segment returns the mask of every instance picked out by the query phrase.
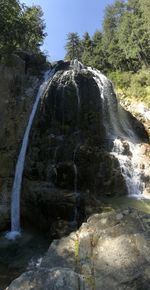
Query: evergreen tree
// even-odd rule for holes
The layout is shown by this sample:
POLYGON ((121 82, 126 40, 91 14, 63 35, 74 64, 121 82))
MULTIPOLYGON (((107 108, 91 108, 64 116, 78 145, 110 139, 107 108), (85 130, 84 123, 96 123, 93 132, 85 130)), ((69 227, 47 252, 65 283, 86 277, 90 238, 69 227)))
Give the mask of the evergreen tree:
POLYGON ((75 57, 81 58, 82 62, 86 65, 94 66, 95 67, 106 72, 109 71, 137 71, 144 65, 149 68, 150 62, 150 19, 149 15, 150 5, 150 0, 116 0, 112 5, 108 5, 106 8, 103 24, 103 28, 102 32, 96 31, 92 39, 86 31, 81 41, 76 33, 72 33, 68 35, 68 41, 66 46, 67 50, 67 58, 71 59, 75 57))
POLYGON ((69 33, 67 36, 67 42, 65 47, 66 51, 66 54, 65 59, 70 60, 70 61, 76 58, 79 60, 81 59, 81 44, 80 39, 77 33, 69 33))
POLYGON ((46 33, 44 33, 45 25, 44 21, 43 20, 43 14, 42 10, 40 6, 34 6, 30 7, 24 6, 24 7, 21 19, 20 34, 20 45, 23 49, 35 52, 39 51, 40 46, 41 46, 46 35, 46 33))
POLYGON ((18 48, 27 50, 33 52, 37 52, 44 39, 46 35, 44 32, 45 26, 43 19, 42 20, 43 14, 41 8, 36 6, 29 7, 20 4, 19 0, 0 0, 0 56, 14 52, 18 48))
POLYGON ((120 47, 118 36, 119 27, 122 16, 124 12, 125 6, 124 1, 122 0, 118 0, 112 5, 108 5, 106 8, 103 26, 103 41, 102 39, 103 50, 105 53, 105 58, 107 58, 109 65, 113 71, 114 69, 120 69, 118 68, 124 69, 125 63, 124 61, 125 57, 124 51, 120 47))
POLYGON ((0 54, 2 54, 8 52, 8 53, 14 50, 17 45, 18 41, 18 31, 20 23, 21 7, 19 4, 20 3, 16 0, 1 0, 0 3, 0 54))
POLYGON ((83 64, 87 65, 91 65, 92 61, 93 54, 92 56, 93 48, 93 43, 88 32, 85 32, 83 36, 83 38, 81 42, 82 48, 82 55, 81 60, 83 64))
POLYGON ((140 0, 128 0, 127 7, 127 8, 121 20, 121 22, 119 32, 119 42, 120 48, 124 51, 126 58, 126 59, 131 61, 132 64, 133 60, 136 64, 137 68, 143 64, 147 66, 149 62, 150 58, 149 59, 150 51, 150 35, 146 25, 145 19, 144 19, 140 4, 140 0))
POLYGON ((141 0, 140 3, 139 3, 142 14, 142 16, 144 19, 145 27, 148 31, 150 34, 150 14, 149 16, 150 10, 150 1, 148 0, 141 0))
POLYGON ((102 43, 103 35, 100 31, 96 31, 94 34, 92 39, 93 43, 93 49, 92 66, 100 70, 105 70, 107 66, 108 68, 108 63, 106 64, 105 52, 104 54, 102 43))

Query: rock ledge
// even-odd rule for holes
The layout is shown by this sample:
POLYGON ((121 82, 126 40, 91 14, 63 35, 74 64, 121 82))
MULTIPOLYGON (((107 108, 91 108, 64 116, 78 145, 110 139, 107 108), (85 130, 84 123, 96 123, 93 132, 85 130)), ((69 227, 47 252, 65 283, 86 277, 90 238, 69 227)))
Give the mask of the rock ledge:
POLYGON ((53 241, 39 267, 33 271, 27 272, 22 275, 11 283, 7 290, 13 290, 17 289, 22 290, 27 289, 46 290, 51 289, 56 290, 95 290, 124 290, 141 290, 150 289, 150 215, 142 213, 134 209, 127 209, 125 210, 120 210, 99 214, 95 214, 88 219, 87 223, 83 223, 79 230, 62 239, 53 241))

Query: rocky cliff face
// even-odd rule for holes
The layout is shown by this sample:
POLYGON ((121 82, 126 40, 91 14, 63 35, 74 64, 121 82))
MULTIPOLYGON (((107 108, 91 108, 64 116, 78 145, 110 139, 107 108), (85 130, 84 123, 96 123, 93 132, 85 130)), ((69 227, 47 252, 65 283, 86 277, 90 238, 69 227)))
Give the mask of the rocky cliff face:
POLYGON ((32 106, 35 95, 39 84, 39 80, 37 76, 25 72, 25 62, 20 58, 16 56, 12 56, 11 64, 7 65, 0 65, 0 122, 1 126, 0 135, 0 221, 0 230, 4 230, 10 221, 10 203, 11 191, 15 168, 16 161, 18 156, 19 149, 22 139, 24 131, 32 106))
MULTIPOLYGON (((58 62, 56 66, 56 72, 51 81, 49 88, 44 94, 32 127, 25 167, 21 200, 22 204, 21 212, 23 220, 37 224, 37 219, 42 228, 48 230, 58 220, 74 222, 79 225, 89 213, 89 204, 96 203, 92 200, 104 195, 111 196, 132 193, 138 194, 144 191, 148 192, 150 187, 149 166, 148 157, 144 157, 149 153, 148 136, 143 125, 133 116, 119 105, 112 87, 112 83, 101 73, 91 68, 85 68, 75 60, 71 64, 67 62, 58 62), (140 161, 135 160, 134 150, 140 155, 140 161)), ((1 222, 1 229, 5 227, 6 223, 9 219, 10 201, 11 190, 17 156, 23 134, 32 105, 38 83, 38 79, 25 76, 25 66, 23 60, 22 63, 18 62, 18 66, 14 68, 1 67, 1 117, 2 121, 1 140, 1 164, 0 168, 1 188, 1 204, 0 211, 5 223, 1 222), (27 86, 24 85, 27 80, 27 86)))
MULTIPOLYGON (((22 201, 22 212, 25 219, 33 220, 33 215, 36 221, 47 226, 55 222, 57 218, 60 219, 73 221, 76 210, 78 213, 76 217, 80 223, 86 214, 86 202, 94 197, 98 198, 104 195, 110 196, 126 194, 134 190, 137 194, 143 190, 143 185, 147 179, 147 189, 150 181, 148 174, 140 171, 136 172, 132 177, 132 164, 133 150, 131 144, 137 145, 149 142, 148 137, 143 125, 133 116, 119 105, 112 87, 112 83, 104 76, 99 72, 90 68, 86 69, 79 63, 58 62, 57 66, 57 70, 46 93, 42 99, 41 104, 35 119, 31 135, 29 148, 26 160, 22 201), (139 181, 142 175, 143 180, 139 181), (115 139, 120 141, 115 143, 115 139), (124 160, 120 159, 123 155, 124 160)), ((136 168, 141 165, 135 165, 136 168)))

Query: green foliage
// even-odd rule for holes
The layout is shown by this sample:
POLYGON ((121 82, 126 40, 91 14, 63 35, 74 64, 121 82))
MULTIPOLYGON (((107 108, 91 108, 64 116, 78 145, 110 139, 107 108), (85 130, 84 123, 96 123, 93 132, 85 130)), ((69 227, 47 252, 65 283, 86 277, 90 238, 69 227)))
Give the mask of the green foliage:
POLYGON ((8 53, 13 50, 14 50, 18 41, 18 31, 19 23, 21 12, 21 8, 18 1, 14 0, 1 0, 0 3, 0 54, 8 52, 8 53))
POLYGON ((78 239, 76 240, 75 241, 74 249, 75 253, 75 257, 78 262, 79 258, 79 240, 78 239))
POLYGON ((134 59, 142 65, 145 64, 146 66, 148 65, 149 57, 150 50, 149 47, 150 36, 148 30, 146 29, 145 22, 142 12, 140 8, 140 4, 138 0, 136 1, 130 1, 132 0, 128 1, 127 9, 123 15, 120 25, 119 30, 119 44, 126 56, 126 59, 134 59))
POLYGON ((1 0, 0 3, 0 55, 3 56, 7 54, 13 53, 17 48, 27 50, 31 52, 38 52, 39 48, 43 41, 46 35, 44 32, 45 26, 43 19, 42 20, 43 14, 41 8, 37 6, 28 7, 20 4, 19 0, 1 0))
POLYGON ((132 72, 128 72, 114 71, 116 72, 112 72, 108 74, 108 77, 112 80, 116 87, 126 91, 130 85, 131 83, 132 74, 133 74, 132 72))
POLYGON ((142 100, 144 100, 147 96, 147 87, 150 86, 150 73, 148 71, 144 70, 140 70, 136 75, 135 73, 131 79, 130 92, 130 93, 133 97, 138 98, 142 100))
POLYGON ((100 31, 96 31, 93 36, 93 44, 92 61, 92 66, 100 70, 101 70, 105 71, 106 67, 110 66, 109 65, 107 61, 107 56, 103 49, 102 42, 103 36, 101 32, 100 31))
POLYGON ((66 54, 65 59, 70 60, 76 59, 74 58, 80 59, 81 55, 81 44, 80 39, 77 33, 69 33, 67 36, 67 42, 65 47, 66 51, 66 54))
POLYGON ((85 32, 84 36, 83 34, 83 39, 81 40, 82 54, 81 61, 86 65, 91 65, 92 56, 93 48, 93 44, 89 34, 87 33, 89 32, 85 32))
POLYGON ((143 0, 139 2, 140 6, 140 9, 142 13, 142 17, 144 18, 144 24, 146 29, 150 32, 150 19, 149 15, 150 7, 150 1, 148 0, 143 0))
POLYGON ((150 74, 149 70, 143 68, 136 73, 130 72, 122 72, 118 71, 108 74, 108 76, 113 82, 120 97, 121 98, 133 99, 137 101, 141 101, 145 103, 149 108, 150 106, 150 74))
POLYGON ((80 53, 68 53, 71 49, 70 44, 70 38, 73 33, 69 35, 69 46, 67 45, 67 56, 74 58, 74 56, 82 60, 85 65, 89 65, 109 73, 113 71, 131 71, 136 72, 144 66, 148 68, 150 65, 150 19, 149 15, 150 7, 150 0, 117 0, 112 4, 107 6, 105 12, 102 31, 96 31, 92 39, 87 32, 82 36, 84 37, 80 40, 78 36, 78 40, 74 46, 72 44, 72 51, 75 51, 75 45, 78 52, 82 47, 80 53))
POLYGON ((42 18, 43 17, 43 13, 40 7, 38 6, 34 6, 30 7, 24 7, 23 13, 21 18, 21 22, 20 37, 20 43, 23 49, 33 51, 31 52, 35 52, 39 50, 39 48, 43 42, 44 39, 46 35, 44 32, 45 26, 44 22, 42 18))

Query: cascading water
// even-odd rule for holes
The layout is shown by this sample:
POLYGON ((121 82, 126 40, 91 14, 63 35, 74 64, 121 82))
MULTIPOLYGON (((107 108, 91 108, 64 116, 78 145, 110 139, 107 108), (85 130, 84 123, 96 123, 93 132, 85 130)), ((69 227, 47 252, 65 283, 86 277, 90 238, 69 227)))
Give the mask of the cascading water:
POLYGON ((78 175, 78 171, 76 163, 76 155, 78 150, 80 146, 80 143, 76 145, 73 155, 73 160, 74 174, 74 191, 76 195, 77 193, 77 189, 78 175))
POLYGON ((59 145, 57 146, 56 147, 54 153, 53 164, 52 162, 51 168, 54 173, 55 173, 56 180, 57 182, 57 156, 58 150, 59 150, 61 146, 59 145))
POLYGON ((93 77, 97 84, 101 92, 101 97, 104 101, 104 86, 107 81, 108 81, 106 77, 99 71, 95 69, 93 69, 90 67, 88 67, 88 71, 92 73, 94 76, 95 77, 93 77))
POLYGON ((132 174, 131 178, 134 186, 133 187, 132 191, 130 190, 129 189, 129 193, 131 193, 131 195, 137 197, 137 198, 141 198, 146 186, 145 187, 145 182, 141 179, 143 172, 139 165, 139 160, 138 149, 139 149, 138 145, 132 144, 134 143, 129 142, 130 151, 132 155, 131 162, 132 162, 132 166, 131 171, 132 169, 132 174))
POLYGON ((97 84, 100 91, 100 97, 102 101, 103 121, 107 134, 108 138, 113 139, 114 137, 114 139, 119 136, 123 138, 127 137, 134 142, 137 139, 129 123, 128 122, 120 105, 117 101, 115 94, 113 93, 112 84, 101 72, 95 69, 88 67, 88 71, 92 73, 95 76, 93 77, 97 84))
POLYGON ((111 84, 107 78, 97 70, 89 67, 88 70, 90 72, 94 75, 93 79, 95 80, 100 91, 100 96, 102 101, 103 115, 103 121, 108 139, 112 140, 113 146, 111 154, 115 156, 118 160, 120 165, 121 172, 125 180, 127 189, 129 195, 140 198, 145 188, 145 184, 142 180, 142 172, 138 165, 137 159, 138 159, 137 151, 138 149, 138 139, 136 135, 133 131, 127 119, 124 111, 121 107, 119 103, 117 102, 112 90, 113 89, 109 90, 110 84, 111 84), (124 143, 128 146, 128 152, 125 152, 124 143))
POLYGON ((84 69, 84 65, 79 61, 77 60, 79 59, 75 59, 73 60, 72 60, 70 64, 70 68, 75 69, 73 70, 80 71, 82 69, 84 69))
POLYGON ((76 163, 76 155, 78 150, 80 146, 80 143, 76 145, 73 155, 73 161, 74 177, 74 191, 76 203, 75 209, 74 216, 73 220, 72 225, 76 226, 77 225, 78 213, 78 208, 80 201, 80 193, 78 191, 78 169, 76 163))
POLYGON ((81 104, 80 99, 79 89, 75 80, 75 72, 73 69, 72 74, 72 81, 75 87, 76 91, 78 106, 78 113, 80 110, 80 102, 81 104))
POLYGON ((62 128, 64 129, 65 115, 64 111, 65 103, 65 86, 63 86, 62 91, 62 128))
POLYGON ((85 67, 76 59, 75 60, 71 62, 70 67, 72 70, 71 79, 76 91, 77 101, 77 126, 79 126, 79 116, 81 107, 81 103, 79 89, 77 84, 75 80, 75 74, 76 70, 78 72, 85 67))
POLYGON ((68 71, 64 71, 61 76, 60 79, 58 89, 60 89, 62 93, 61 92, 62 102, 62 128, 64 128, 65 116, 64 107, 65 109, 65 81, 63 84, 63 81, 68 74, 68 71))
POLYGON ((120 139, 115 139, 113 142, 114 146, 111 154, 115 156, 118 160, 120 165, 122 175, 123 175, 125 180, 128 192, 129 195, 133 197, 141 198, 141 194, 144 192, 145 186, 144 182, 141 179, 142 172, 138 167, 137 160, 138 158, 136 145, 128 141, 126 141, 126 142, 120 139), (124 143, 125 142, 128 147, 128 155, 125 154, 125 150, 124 143))
POLYGON ((29 136, 31 128, 34 118, 40 99, 45 92, 49 85, 49 83, 55 72, 55 68, 50 71, 47 71, 44 75, 44 80, 41 86, 40 87, 37 95, 30 115, 29 118, 28 124, 25 131, 22 143, 20 152, 18 158, 15 171, 15 175, 13 185, 12 191, 11 212, 11 231, 6 234, 6 238, 8 239, 12 239, 12 240, 21 235, 20 220, 20 194, 22 181, 24 166, 26 153, 28 144, 29 136))

